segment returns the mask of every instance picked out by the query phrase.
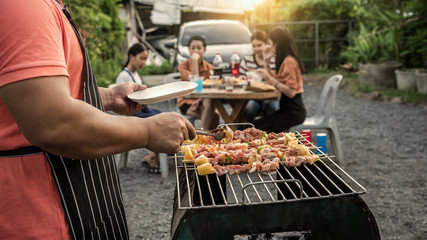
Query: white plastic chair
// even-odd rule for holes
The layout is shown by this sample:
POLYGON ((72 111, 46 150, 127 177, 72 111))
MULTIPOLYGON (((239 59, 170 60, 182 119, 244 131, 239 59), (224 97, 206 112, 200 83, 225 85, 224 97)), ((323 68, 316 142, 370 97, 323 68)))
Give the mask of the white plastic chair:
POLYGON ((323 88, 317 107, 315 114, 311 117, 307 117, 305 121, 302 124, 292 127, 291 130, 312 129, 327 129, 330 137, 332 147, 335 155, 335 159, 342 164, 344 164, 344 156, 340 139, 335 115, 335 110, 336 94, 340 83, 343 77, 342 75, 334 75, 326 82, 323 88))

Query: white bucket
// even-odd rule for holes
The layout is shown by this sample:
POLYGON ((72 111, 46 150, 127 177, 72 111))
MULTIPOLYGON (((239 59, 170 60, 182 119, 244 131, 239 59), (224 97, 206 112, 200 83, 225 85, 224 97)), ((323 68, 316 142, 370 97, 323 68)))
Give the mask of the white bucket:
POLYGON ((402 90, 416 90, 417 87, 415 73, 416 69, 409 69, 405 71, 399 70, 395 70, 396 77, 397 89, 402 90))
POLYGON ((416 70, 415 75, 416 76, 417 88, 418 92, 422 94, 427 94, 427 71, 423 70, 425 71, 420 70, 416 70))

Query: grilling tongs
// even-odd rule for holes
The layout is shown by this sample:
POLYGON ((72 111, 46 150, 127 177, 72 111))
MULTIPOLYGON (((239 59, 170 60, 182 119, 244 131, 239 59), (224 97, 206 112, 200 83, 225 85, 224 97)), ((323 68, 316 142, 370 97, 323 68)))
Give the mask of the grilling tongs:
POLYGON ((220 124, 216 129, 210 130, 200 129, 196 129, 196 133, 200 135, 208 135, 214 137, 215 141, 219 141, 226 137, 225 141, 226 143, 231 141, 233 137, 233 131, 225 124, 220 124))
POLYGON ((216 129, 211 130, 201 129, 196 129, 196 133, 199 135, 206 135, 214 137, 215 140, 218 141, 222 140, 225 136, 226 132, 223 131, 223 129, 218 128, 216 129))

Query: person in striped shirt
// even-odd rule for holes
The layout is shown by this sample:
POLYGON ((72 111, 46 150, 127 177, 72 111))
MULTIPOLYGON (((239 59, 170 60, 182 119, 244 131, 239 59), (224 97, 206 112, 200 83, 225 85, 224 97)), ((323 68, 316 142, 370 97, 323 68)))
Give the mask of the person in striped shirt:
MULTIPOLYGON (((258 69, 263 69, 269 67, 273 75, 276 68, 275 62, 275 58, 271 58, 269 62, 269 66, 265 66, 265 62, 263 52, 263 48, 267 43, 268 37, 265 31, 257 30, 252 34, 251 38, 251 42, 253 50, 253 54, 244 56, 241 62, 240 67, 240 74, 245 76, 249 79, 254 78, 251 80, 258 81, 262 79, 254 72, 258 69)), ((244 110, 244 113, 247 120, 250 121, 254 120, 256 116, 260 115, 264 116, 273 114, 275 111, 279 109, 279 100, 250 100, 244 110)))
MULTIPOLYGON (((252 34, 251 38, 251 42, 253 50, 253 54, 248 55, 244 56, 240 64, 239 74, 247 76, 247 72, 252 72, 260 68, 264 68, 264 63, 265 63, 262 48, 267 44, 268 38, 268 37, 265 31, 257 30, 252 34)), ((270 68, 274 73, 275 69, 275 60, 273 57, 270 61, 270 68)))

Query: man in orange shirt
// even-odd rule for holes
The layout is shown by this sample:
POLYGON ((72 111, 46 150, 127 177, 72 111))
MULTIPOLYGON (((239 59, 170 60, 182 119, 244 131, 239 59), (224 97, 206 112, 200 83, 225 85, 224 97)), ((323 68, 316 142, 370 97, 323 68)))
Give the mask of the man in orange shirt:
POLYGON ((98 88, 81 38, 68 13, 60 1, 49 0, 19 1, 0 1, 0 47, 0 123, 0 239, 108 239, 128 239, 126 222, 116 167, 112 154, 145 147, 153 151, 171 153, 178 152, 183 141, 196 135, 194 129, 188 121, 178 114, 164 113, 148 118, 136 118, 106 114, 103 110, 112 110, 122 114, 133 114, 141 110, 141 106, 131 102, 126 96, 133 91, 147 88, 139 84, 125 83, 111 89, 98 88))
MULTIPOLYGON (((213 66, 209 63, 203 59, 203 55, 206 50, 206 44, 205 40, 200 36, 196 35, 191 37, 188 43, 188 46, 191 58, 179 64, 178 69, 181 77, 181 81, 190 81, 190 75, 197 75, 206 78, 210 77, 210 71, 213 70, 213 66)), ((219 123, 219 114, 215 112, 215 109, 211 100, 209 99, 188 99, 178 98, 177 104, 183 114, 191 116, 201 120, 202 124, 202 128, 207 129, 212 129, 216 128, 219 123)))

